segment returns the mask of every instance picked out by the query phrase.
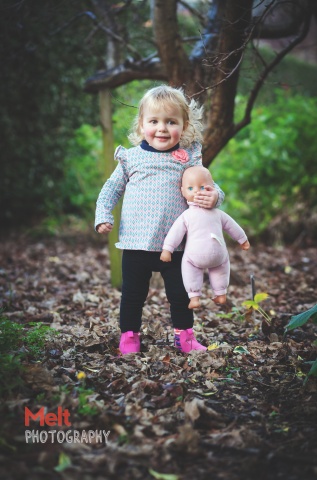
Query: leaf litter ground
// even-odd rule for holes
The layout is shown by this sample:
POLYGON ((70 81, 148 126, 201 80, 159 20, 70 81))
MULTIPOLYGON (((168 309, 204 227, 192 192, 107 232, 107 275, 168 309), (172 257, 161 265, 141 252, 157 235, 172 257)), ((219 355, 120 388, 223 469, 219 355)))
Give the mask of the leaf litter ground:
MULTIPOLYGON (((118 324, 120 292, 110 286, 108 250, 102 241, 81 235, 37 240, 24 237, 2 240, 0 280, 2 303, 7 317, 26 326, 32 322, 42 322, 59 331, 59 336, 48 342, 39 362, 24 355, 22 385, 5 395, 1 404, 0 457, 0 477, 4 479, 121 479, 199 480, 209 478, 229 480, 252 479, 310 480, 317 477, 317 381, 313 376, 304 386, 303 381, 310 368, 308 362, 316 359, 316 328, 310 323, 292 332, 283 340, 284 329, 291 316, 308 309, 316 303, 317 249, 256 246, 246 253, 230 247, 232 269, 228 307, 219 309, 210 299, 210 291, 206 281, 201 309, 195 312, 195 329, 197 338, 211 349, 205 353, 193 352, 187 355, 174 350, 168 305, 161 279, 154 274, 144 312, 141 353, 122 357, 118 350, 119 333, 118 324), (25 443, 24 409, 26 405, 34 413, 44 406, 47 412, 56 412, 59 406, 69 410, 73 430, 110 431, 107 443, 25 443), (251 297, 250 274, 255 276, 257 292, 267 292, 270 296, 262 305, 272 318, 271 326, 262 322, 258 314, 247 314, 241 303, 251 297)), ((32 428, 41 428, 34 421, 32 428)))

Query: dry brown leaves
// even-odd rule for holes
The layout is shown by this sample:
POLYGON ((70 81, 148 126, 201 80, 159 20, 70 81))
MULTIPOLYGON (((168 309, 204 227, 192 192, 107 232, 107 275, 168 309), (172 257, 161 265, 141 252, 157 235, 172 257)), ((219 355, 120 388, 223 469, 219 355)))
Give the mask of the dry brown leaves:
POLYGON ((1 243, 0 287, 7 317, 22 324, 40 321, 58 330, 61 335, 47 347, 41 363, 25 363, 24 386, 13 397, 5 399, 2 406, 2 457, 1 478, 63 479, 152 479, 164 473, 171 475, 170 479, 205 479, 212 475, 218 479, 278 478, 290 480, 314 478, 317 472, 316 424, 317 414, 316 380, 311 378, 304 388, 303 379, 309 368, 306 363, 317 355, 311 345, 317 334, 312 325, 296 330, 283 342, 283 330, 291 316, 315 305, 317 252, 316 248, 304 249, 254 247, 247 254, 231 248, 232 275, 229 296, 231 304, 239 310, 219 310, 210 299, 210 291, 206 282, 201 310, 194 314, 196 337, 211 349, 205 353, 195 352, 185 355, 174 350, 167 300, 160 281, 155 275, 144 311, 141 354, 121 357, 118 350, 118 319, 120 292, 110 287, 107 250, 102 243, 91 239, 70 237, 37 241, 24 238, 9 239, 1 243), (79 430, 110 430, 108 444, 24 444, 24 405, 36 410, 43 406, 49 411, 56 411, 57 406, 70 409, 72 428, 79 430), (248 278, 255 274, 257 290, 267 292, 270 296, 263 306, 274 319, 263 334, 259 316, 253 314, 241 320, 243 300, 252 298, 248 278), (53 469, 66 457, 69 464, 59 473, 53 469), (77 372, 85 372, 85 380, 78 380, 77 372), (84 412, 80 394, 85 391, 84 412))

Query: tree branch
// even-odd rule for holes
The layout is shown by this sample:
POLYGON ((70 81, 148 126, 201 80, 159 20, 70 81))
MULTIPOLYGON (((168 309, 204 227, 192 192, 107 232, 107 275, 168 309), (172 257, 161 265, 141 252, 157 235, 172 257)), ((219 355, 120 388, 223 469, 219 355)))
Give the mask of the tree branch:
POLYGON ((100 90, 106 88, 116 88, 122 85, 130 82, 134 80, 142 80, 147 79, 167 81, 168 77, 165 67, 157 57, 151 56, 140 61, 134 61, 132 62, 128 61, 111 69, 100 71, 86 80, 84 86, 84 91, 90 93, 96 93, 100 90))
POLYGON ((99 29, 105 32, 109 37, 125 46, 128 51, 130 51, 133 56, 139 60, 140 60, 140 55, 138 51, 131 45, 126 43, 124 39, 114 32, 109 28, 104 25, 103 21, 99 21, 94 13, 90 11, 84 11, 86 12, 81 12, 74 16, 69 20, 52 32, 51 31, 50 35, 55 35, 69 26, 76 20, 84 16, 89 18, 93 23, 95 27, 93 31, 90 35, 92 36, 99 29))
POLYGON ((262 12, 260 16, 254 15, 255 25, 253 32, 253 38, 270 39, 277 39, 299 34, 298 33, 304 21, 305 15, 305 10, 308 6, 306 0, 299 1, 289 0, 274 0, 268 5, 263 5, 257 8, 262 12), (303 2, 303 6, 299 4, 303 2))
POLYGON ((205 26, 206 26, 206 18, 196 9, 190 5, 184 0, 178 0, 178 3, 182 5, 185 8, 191 13, 198 18, 202 25, 205 26))
POLYGON ((302 30, 299 35, 294 38, 282 51, 278 53, 273 61, 266 66, 260 75, 253 88, 249 97, 246 107, 245 111, 244 118, 234 126, 233 134, 232 136, 236 135, 239 131, 251 122, 251 113, 255 103, 256 99, 261 88, 265 80, 274 67, 279 64, 284 57, 297 45, 305 38, 308 32, 310 24, 310 14, 306 12, 303 25, 302 26, 302 30))

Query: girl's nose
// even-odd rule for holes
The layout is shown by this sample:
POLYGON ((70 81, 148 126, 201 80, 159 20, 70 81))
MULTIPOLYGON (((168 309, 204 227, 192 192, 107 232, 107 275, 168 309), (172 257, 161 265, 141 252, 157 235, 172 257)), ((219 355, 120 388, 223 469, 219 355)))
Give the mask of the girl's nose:
POLYGON ((160 123, 158 127, 159 132, 160 131, 164 131, 166 130, 166 126, 165 123, 160 123))

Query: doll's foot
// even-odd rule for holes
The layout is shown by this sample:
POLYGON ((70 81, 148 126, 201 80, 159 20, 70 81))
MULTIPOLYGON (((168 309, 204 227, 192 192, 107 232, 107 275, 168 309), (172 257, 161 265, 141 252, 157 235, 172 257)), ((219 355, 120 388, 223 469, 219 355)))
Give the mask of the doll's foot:
POLYGON ((219 295, 212 299, 216 304, 225 304, 226 302, 226 295, 219 295))
POLYGON ((189 309, 195 309, 200 307, 200 297, 192 297, 190 300, 190 302, 188 306, 189 309))

